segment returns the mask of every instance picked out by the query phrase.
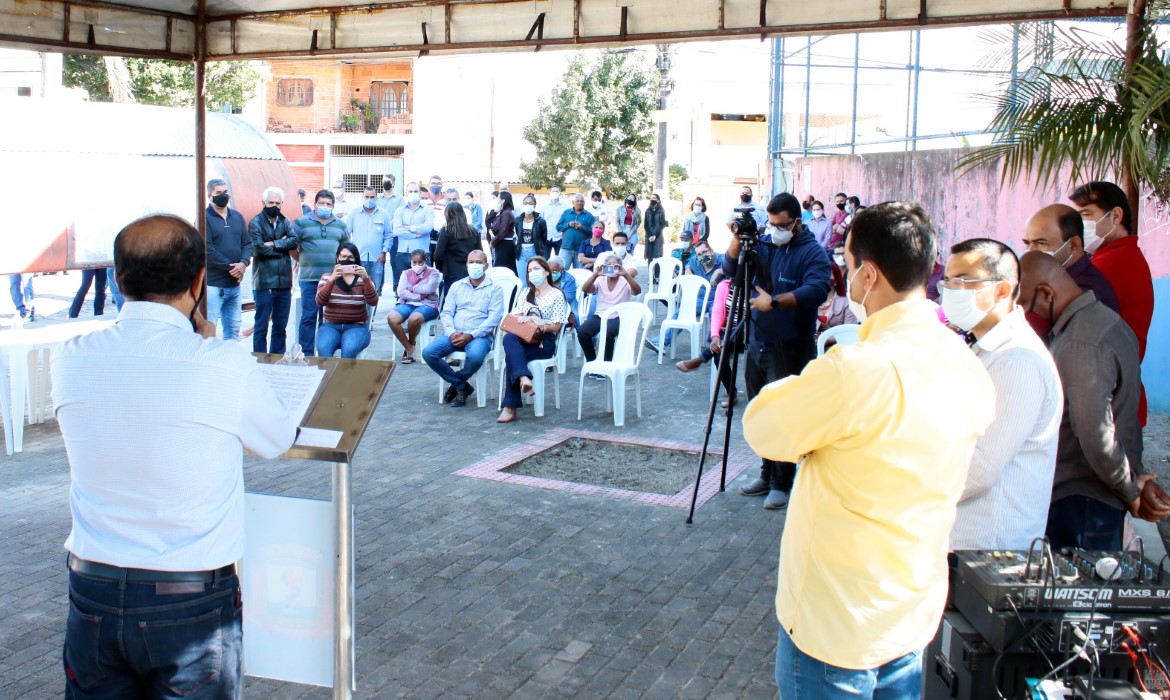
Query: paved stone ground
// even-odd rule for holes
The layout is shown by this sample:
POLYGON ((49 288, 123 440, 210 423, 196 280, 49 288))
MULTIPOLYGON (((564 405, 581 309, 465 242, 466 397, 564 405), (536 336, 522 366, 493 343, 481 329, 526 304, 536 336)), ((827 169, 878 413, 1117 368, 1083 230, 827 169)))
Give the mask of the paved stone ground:
MULTIPOLYGON (((436 403, 436 378, 423 363, 398 367, 354 462, 358 697, 449 698, 775 698, 772 668, 776 629, 772 607, 782 514, 762 510, 762 499, 741 497, 730 488, 697 510, 695 525, 685 525, 685 510, 458 476, 454 472, 557 427, 699 444, 706 415, 707 373, 679 374, 669 362, 658 367, 648 351, 643 360, 644 417, 638 420, 630 403, 625 429, 616 429, 604 409, 601 382, 586 381, 585 421, 575 420, 577 376, 572 367, 562 378, 562 407, 537 420, 527 408, 518 423, 497 426, 495 407, 453 409, 436 403)), ((67 458, 55 422, 27 427, 24 452, 0 461, 0 697, 59 698, 63 689, 60 654, 67 603, 63 542, 69 530, 67 458)), ((248 491, 328 499, 329 466, 321 463, 248 460, 244 469, 248 491)), ((76 285, 76 276, 38 279, 38 313, 57 319, 76 285)), ((328 697, 328 690, 249 678, 248 698, 328 697)), ((390 338, 383 321, 375 330, 372 356, 386 357, 390 338)), ((732 447, 745 447, 738 428, 733 431, 732 447)))

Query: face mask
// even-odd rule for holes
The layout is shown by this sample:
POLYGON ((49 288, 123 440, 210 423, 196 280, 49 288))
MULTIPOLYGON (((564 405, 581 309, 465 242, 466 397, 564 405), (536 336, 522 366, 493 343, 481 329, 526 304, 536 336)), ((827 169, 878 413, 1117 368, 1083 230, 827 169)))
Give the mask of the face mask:
POLYGON ((421 276, 426 269, 426 264, 412 264, 412 269, 417 275, 421 276))
POLYGON ((845 210, 845 203, 836 203, 836 206, 838 210, 843 211, 845 210))
POLYGON ((845 260, 843 255, 833 255, 833 262, 839 267, 845 267, 845 260))
POLYGON ((194 331, 198 332, 198 330, 194 319, 194 315, 199 308, 205 296, 206 289, 206 285, 201 285, 200 292, 190 313, 189 314, 189 320, 194 331))
POLYGON ((383 184, 383 188, 384 192, 388 193, 392 191, 393 190, 393 186, 391 183, 387 182, 383 184))
POLYGON ((631 208, 635 206, 636 205, 636 201, 631 199, 627 199, 629 200, 626 200, 626 206, 631 208))
POLYGON ((468 272, 471 279, 476 280, 483 278, 485 271, 483 263, 468 263, 467 266, 468 272))
POLYGON ((979 308, 977 296, 981 290, 958 290, 943 287, 941 298, 941 306, 949 322, 964 331, 970 331, 982 321, 989 311, 979 308))
POLYGON ((322 207, 318 206, 315 211, 316 215, 321 219, 327 219, 331 217, 333 211, 331 207, 322 207))
POLYGON ((561 195, 558 191, 550 194, 550 202, 554 203, 558 203, 560 201, 561 195))
POLYGON ((701 214, 703 210, 701 205, 696 204, 692 206, 692 212, 697 215, 701 214))
POLYGON ((785 245, 790 242, 794 235, 794 231, 786 230, 774 225, 769 224, 766 231, 771 234, 770 241, 773 245, 780 246, 785 245))
POLYGON ((597 238, 601 238, 603 237, 604 231, 600 229, 596 229, 592 230, 592 237, 597 238))
POLYGON ((858 321, 858 323, 864 323, 867 317, 867 312, 864 305, 869 293, 867 290, 860 302, 854 301, 851 294, 852 282, 863 268, 859 267, 852 277, 847 281, 847 292, 846 296, 851 311, 858 321))
POLYGON ((371 210, 376 207, 376 198, 365 198, 363 203, 365 208, 371 210))
POLYGON ((528 281, 534 286, 539 287, 545 282, 546 276, 543 270, 533 270, 528 273, 528 281))
POLYGON ((1071 259, 1071 254, 1068 250, 1069 243, 1065 242, 1061 247, 1054 251, 1043 251, 1053 257, 1064 267, 1066 267, 1071 259))
POLYGON ((534 205, 530 204, 524 204, 522 210, 525 215, 531 215, 534 213, 535 209, 534 205))
POLYGON ((650 208, 654 208, 658 206, 659 202, 656 200, 651 200, 650 204, 650 208))
POLYGON ((752 198, 752 196, 748 194, 741 194, 740 197, 741 202, 746 203, 750 203, 752 198))
POLYGON ((705 266, 710 266, 713 262, 713 255, 709 254, 703 254, 698 257, 700 263, 705 266))
POLYGON ((230 197, 229 193, 220 193, 211 198, 214 205, 220 208, 226 207, 229 201, 230 197))
POLYGON ((552 281, 555 282, 559 282, 562 277, 562 272, 557 271, 553 271, 555 272, 552 272, 552 281))
POLYGON ((613 245, 613 253, 620 257, 625 255, 628 246, 622 245, 613 245))
POLYGON ((439 195, 442 189, 442 185, 429 185, 429 191, 434 195, 439 195))
POLYGON ((414 205, 420 203, 420 194, 417 192, 411 192, 407 194, 407 200, 410 204, 414 205))
POLYGON ((279 204, 274 206, 268 206, 264 207, 264 213, 270 218, 275 218, 280 212, 280 208, 279 204))
POLYGON ((602 203, 599 201, 596 201, 592 202, 592 208, 596 210, 600 209, 602 207, 602 203))
POLYGON ((845 212, 852 214, 854 211, 854 205, 850 204, 847 204, 845 208, 845 212))
POLYGON ((1083 218, 1084 234, 1084 248, 1087 253, 1092 254, 1096 252, 1104 242, 1104 239, 1111 235, 1116 227, 1115 223, 1104 236, 1098 236, 1096 232, 1100 220, 1095 221, 1088 218, 1083 218))
POLYGON ((466 208, 470 208, 474 202, 475 201, 471 198, 465 198, 464 201, 464 205, 466 208))
POLYGON ((824 214, 823 209, 813 209, 812 211, 814 215, 814 217, 818 219, 823 218, 824 214))
POLYGON ((1039 314, 1035 313, 1034 309, 1039 297, 1035 292, 1032 301, 1028 309, 1025 313, 1025 317, 1029 324, 1040 337, 1047 343, 1051 341, 1051 331, 1055 324, 1055 320, 1053 312, 1054 306, 1054 299, 1050 304, 1047 318, 1039 314))

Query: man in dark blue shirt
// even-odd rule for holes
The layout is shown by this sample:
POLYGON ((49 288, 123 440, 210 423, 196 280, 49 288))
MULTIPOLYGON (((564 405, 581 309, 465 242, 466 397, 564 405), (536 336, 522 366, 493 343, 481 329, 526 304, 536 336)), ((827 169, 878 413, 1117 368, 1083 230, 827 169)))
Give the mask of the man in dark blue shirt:
POLYGON ((245 220, 239 212, 228 207, 230 196, 226 182, 221 179, 211 179, 207 185, 209 203, 206 214, 207 270, 207 320, 213 325, 222 321, 223 339, 234 340, 238 338, 241 314, 240 284, 252 254, 251 240, 245 220))
MULTIPOLYGON (((768 222, 766 230, 761 232, 761 243, 754 247, 763 269, 753 269, 756 280, 749 280, 751 311, 750 336, 746 351, 744 376, 749 402, 767 384, 801 372, 806 364, 814 358, 816 350, 815 335, 818 308, 827 299, 830 290, 831 266, 826 252, 802 226, 800 202, 790 193, 782 193, 773 198, 766 207, 768 222)), ((795 474, 795 464, 764 459, 759 477, 739 490, 746 496, 767 496, 764 508, 776 510, 786 507, 795 474)), ((723 273, 734 280, 737 271, 741 242, 738 237, 733 237, 723 260, 723 273)))

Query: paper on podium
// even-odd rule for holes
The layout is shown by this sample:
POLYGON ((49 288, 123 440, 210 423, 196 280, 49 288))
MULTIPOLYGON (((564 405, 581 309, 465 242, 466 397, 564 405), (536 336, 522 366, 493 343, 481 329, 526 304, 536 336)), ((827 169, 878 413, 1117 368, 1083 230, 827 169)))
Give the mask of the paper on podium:
POLYGON ((312 447, 336 448, 344 434, 342 431, 314 428, 302 427, 296 439, 296 444, 301 446, 312 447))
POLYGON ((285 406, 290 409, 295 419, 295 425, 301 426, 327 371, 316 366, 300 365, 259 364, 261 369, 272 388, 285 406))

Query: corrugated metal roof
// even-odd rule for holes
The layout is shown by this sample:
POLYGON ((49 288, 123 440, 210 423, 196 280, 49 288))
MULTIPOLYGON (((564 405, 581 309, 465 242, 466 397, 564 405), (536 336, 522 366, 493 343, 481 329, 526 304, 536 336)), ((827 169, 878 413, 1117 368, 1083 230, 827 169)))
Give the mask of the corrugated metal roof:
MULTIPOLYGON (((0 99, 0 112, 3 116, 4 129, 0 129, 0 152, 42 152, 47 154, 102 153, 126 155, 181 156, 194 157, 195 114, 191 109, 132 104, 77 102, 14 97, 0 99)), ((206 124, 206 153, 208 157, 283 160, 281 153, 262 132, 243 119, 222 113, 208 113, 206 124)))

